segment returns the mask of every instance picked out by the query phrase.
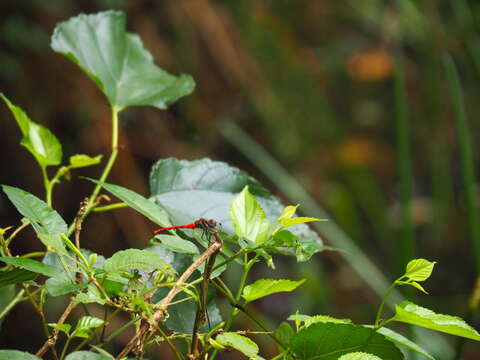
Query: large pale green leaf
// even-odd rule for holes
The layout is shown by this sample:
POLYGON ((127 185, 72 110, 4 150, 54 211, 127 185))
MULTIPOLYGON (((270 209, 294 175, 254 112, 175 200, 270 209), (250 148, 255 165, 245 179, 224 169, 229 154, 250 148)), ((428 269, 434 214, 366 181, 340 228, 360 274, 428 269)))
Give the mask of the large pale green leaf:
POLYGON ((154 252, 146 250, 134 249, 127 249, 116 253, 111 257, 105 261, 104 270, 108 272, 118 272, 136 269, 142 271, 148 272, 154 270, 166 270, 170 268, 170 266, 161 256, 154 252))
POLYGON ((230 347, 236 350, 241 352, 245 355, 250 359, 263 359, 258 353, 259 349, 257 344, 247 337, 233 332, 225 332, 217 336, 215 340, 222 345, 230 347))
POLYGON ((22 269, 14 269, 9 271, 0 271, 0 288, 5 286, 24 282, 34 280, 38 275, 37 273, 22 269))
POLYGON ((377 333, 372 333, 373 330, 362 326, 350 324, 320 323, 316 323, 300 331, 291 338, 290 345, 291 349, 299 359, 306 360, 320 359, 325 360, 336 360, 341 356, 353 352, 366 352, 377 356, 386 360, 402 360, 405 358, 396 346, 382 335, 377 333))
POLYGON ((23 137, 20 144, 29 150, 41 167, 45 167, 51 165, 60 165, 62 158, 62 148, 60 143, 53 133, 45 127, 30 120, 26 113, 19 107, 13 104, 0 92, 0 97, 4 100, 16 120, 19 127, 22 133, 23 137))
POLYGON ((55 267, 35 260, 26 258, 11 257, 3 256, 5 257, 0 257, 0 261, 13 265, 17 267, 31 271, 40 274, 51 277, 59 276, 61 273, 61 271, 55 267))
POLYGON ((119 11, 107 11, 91 15, 81 14, 57 25, 53 34, 51 44, 54 51, 61 53, 78 65, 97 85, 106 96, 111 105, 120 110, 130 106, 143 105, 149 105, 163 109, 180 98, 191 93, 194 88, 194 81, 189 75, 183 75, 176 77, 171 75, 154 64, 151 54, 144 48, 140 38, 136 34, 126 33, 126 17, 124 13, 119 11))
POLYGON ((431 360, 435 360, 435 358, 431 355, 424 349, 412 341, 408 339, 402 335, 388 328, 382 327, 376 331, 383 335, 388 339, 397 344, 415 352, 422 355, 431 360))
POLYGON ((425 259, 414 259, 409 262, 406 267, 406 271, 404 276, 413 281, 423 281, 429 278, 433 270, 434 266, 436 262, 431 262, 425 259))
POLYGON ((283 279, 259 279, 252 284, 245 287, 243 291, 242 297, 248 302, 250 302, 269 295, 280 292, 289 292, 294 290, 306 281, 305 279, 298 281, 294 281, 283 279))
MULTIPOLYGON (((215 161, 206 158, 199 160, 191 161, 169 158, 160 160, 153 166, 150 176, 150 188, 151 196, 165 209, 176 224, 190 223, 199 218, 213 219, 221 222, 223 231, 230 235, 234 234, 233 225, 228 215, 229 209, 233 199, 239 193, 248 185, 250 192, 258 201, 272 224, 282 214, 284 207, 277 198, 246 173, 223 162, 215 161)), ((316 242, 320 246, 311 249, 316 252, 320 250, 321 241, 316 233, 311 230, 304 223, 289 228, 298 237, 300 242, 316 242)))
POLYGON ((65 360, 111 360, 114 358, 105 355, 96 353, 89 351, 77 351, 72 353, 71 353, 65 357, 65 360))
POLYGON ((67 234, 67 225, 58 213, 42 200, 31 194, 21 189, 5 185, 2 185, 3 190, 20 213, 30 221, 41 241, 47 246, 53 247, 58 251, 64 251, 64 244, 59 234, 67 234))
POLYGON ((118 185, 103 183, 93 179, 88 179, 100 185, 105 189, 123 201, 129 206, 142 214, 155 223, 163 227, 170 226, 171 224, 167 213, 163 208, 152 201, 145 198, 141 195, 133 191, 118 185))
POLYGON ((405 301, 395 307, 396 313, 393 320, 411 324, 446 333, 471 339, 480 341, 480 335, 474 328, 469 325, 461 318, 454 316, 442 314, 438 314, 429 309, 417 305, 409 301, 405 301))
POLYGON ((41 360, 41 358, 29 353, 16 350, 0 350, 0 360, 41 360))

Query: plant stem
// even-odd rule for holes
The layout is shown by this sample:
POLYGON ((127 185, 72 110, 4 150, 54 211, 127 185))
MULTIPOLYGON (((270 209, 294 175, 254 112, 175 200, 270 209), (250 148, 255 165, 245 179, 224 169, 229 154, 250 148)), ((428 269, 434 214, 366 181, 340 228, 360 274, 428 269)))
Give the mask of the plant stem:
POLYGON ((403 65, 403 61, 400 56, 396 58, 395 66, 394 100, 395 104, 396 136, 398 150, 397 153, 398 174, 400 181, 400 195, 399 193, 401 220, 401 235, 400 242, 401 246, 400 253, 401 255, 399 267, 403 269, 406 263, 415 256, 414 231, 411 214, 413 186, 412 183, 411 162, 409 130, 408 126, 408 108, 405 87, 405 77, 403 65))
POLYGON ((466 115, 462 90, 455 64, 450 56, 445 55, 444 61, 453 108, 453 117, 455 121, 459 148, 461 159, 461 166, 464 196, 467 207, 467 217, 474 249, 477 271, 480 272, 480 226, 479 222, 480 216, 480 212, 478 206, 475 178, 474 160, 470 135, 469 127, 466 115))
POLYGON ((66 352, 70 343, 72 339, 73 338, 69 336, 66 341, 61 353, 60 360, 63 360, 66 354, 66 352))
POLYGON ((93 212, 104 212, 118 209, 127 207, 129 206, 125 203, 121 202, 119 203, 117 203, 99 207, 95 207, 92 211, 93 212))
POLYGON ((383 297, 380 305, 377 312, 375 320, 374 329, 376 330, 381 327, 380 324, 381 320, 381 316, 383 312, 384 304, 385 306, 386 301, 390 294, 392 292, 396 285, 396 281, 394 281, 390 286, 383 297))
MULTIPOLYGON (((259 256, 257 253, 251 260, 248 260, 248 255, 246 252, 244 255, 244 269, 237 292, 233 302, 231 301, 233 307, 225 324, 224 331, 228 331, 232 325, 233 321, 240 311, 239 306, 239 301, 243 292, 245 286, 249 271, 256 261, 259 256)), ((211 357, 210 360, 214 360, 218 352, 216 348, 211 357)))
MULTIPOLYGON (((101 185, 107 178, 113 166, 118 155, 118 114, 119 110, 114 107, 112 109, 112 132, 111 153, 107 163, 99 179, 100 183, 95 185, 94 189, 89 197, 83 215, 82 213, 81 222, 92 211, 95 206, 96 199, 101 189, 101 185)), ((68 230, 67 236, 71 235, 75 229, 75 221, 70 226, 68 230)))
MULTIPOLYGON (((164 299, 161 302, 158 310, 154 313, 152 321, 154 324, 161 320, 166 310, 171 304, 173 299, 181 289, 192 274, 202 263, 214 253, 220 251, 222 244, 222 240, 216 232, 212 234, 216 237, 214 243, 196 260, 185 271, 180 277, 164 299)), ((138 341, 148 330, 150 326, 146 323, 128 342, 116 358, 117 360, 121 359, 129 353, 138 341)))
POLYGON ((23 289, 18 292, 18 293, 10 302, 0 313, 0 319, 4 318, 13 307, 18 303, 22 301, 23 294, 25 293, 25 290, 23 289))
POLYGON ((30 221, 25 221, 17 228, 14 231, 8 238, 5 242, 5 248, 8 248, 9 245, 18 234, 18 233, 29 225, 30 225, 30 221))

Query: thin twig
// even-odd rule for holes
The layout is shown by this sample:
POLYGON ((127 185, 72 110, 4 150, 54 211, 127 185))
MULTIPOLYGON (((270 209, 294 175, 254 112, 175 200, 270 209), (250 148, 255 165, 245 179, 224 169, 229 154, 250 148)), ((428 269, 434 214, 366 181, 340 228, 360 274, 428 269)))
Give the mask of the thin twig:
POLYGON ((216 232, 212 234, 216 237, 215 242, 196 260, 190 266, 180 277, 164 299, 161 302, 159 309, 154 313, 152 321, 153 323, 153 327, 146 324, 137 332, 135 336, 131 338, 124 348, 116 358, 118 360, 126 356, 135 346, 147 331, 150 328, 154 328, 159 321, 163 318, 166 310, 171 303, 173 299, 181 289, 185 283, 197 268, 209 257, 214 253, 219 251, 222 245, 222 241, 216 232))
MULTIPOLYGON (((48 338, 39 350, 37 351, 36 356, 40 357, 44 355, 46 351, 50 348, 53 348, 56 343, 58 339, 59 330, 60 329, 57 328, 53 329, 53 331, 52 336, 48 338)), ((59 319, 57 323, 58 324, 63 324, 73 309, 75 308, 76 304, 72 301, 71 300, 64 312, 59 319)))

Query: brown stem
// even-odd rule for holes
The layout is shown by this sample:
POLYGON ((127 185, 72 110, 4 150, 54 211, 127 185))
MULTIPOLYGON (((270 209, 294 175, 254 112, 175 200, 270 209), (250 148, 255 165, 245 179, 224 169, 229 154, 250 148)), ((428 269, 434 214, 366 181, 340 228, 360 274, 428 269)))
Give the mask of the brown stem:
MULTIPOLYGON (((55 328, 53 331, 52 336, 49 337, 38 351, 37 350, 36 356, 41 357, 44 355, 49 348, 53 348, 56 343, 58 339, 59 330, 55 328)), ((58 324, 63 324, 69 315, 76 305, 73 301, 70 301, 70 302, 64 312, 59 319, 57 323, 58 324)))
POLYGON ((222 240, 216 231, 214 234, 216 241, 196 260, 190 266, 180 277, 176 282, 165 298, 161 302, 159 309, 153 315, 152 325, 144 324, 134 337, 133 336, 116 358, 118 360, 126 356, 134 347, 148 330, 155 328, 164 315, 165 311, 188 279, 199 266, 209 257, 213 254, 219 251, 222 245, 222 240))
MULTIPOLYGON (((199 339, 198 331, 200 323, 204 324, 208 318, 208 324, 210 328, 210 323, 208 315, 207 303, 208 287, 213 267, 215 262, 216 256, 219 252, 214 252, 209 258, 208 262, 205 267, 204 271, 204 275, 202 284, 201 295, 196 314, 194 324, 192 335, 191 352, 191 359, 199 359, 199 351, 198 347, 199 339)), ((217 233, 214 232, 217 242, 219 237, 217 233)))

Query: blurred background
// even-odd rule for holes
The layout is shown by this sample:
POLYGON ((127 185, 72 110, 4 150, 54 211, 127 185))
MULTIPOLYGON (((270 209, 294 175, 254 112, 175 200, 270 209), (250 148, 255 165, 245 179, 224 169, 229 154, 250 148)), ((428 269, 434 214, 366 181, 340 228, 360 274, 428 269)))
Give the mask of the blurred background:
MULTIPOLYGON (((165 111, 149 108, 133 108, 121 113, 120 155, 108 181, 147 195, 149 167, 159 158, 174 157, 191 160, 206 157, 223 161, 247 171, 287 203, 300 203, 305 216, 322 216, 325 209, 330 222, 319 227, 325 243, 350 251, 318 253, 309 263, 296 264, 292 258, 278 258, 276 272, 260 264, 252 277, 309 278, 295 294, 280 294, 252 305, 254 310, 269 317, 266 321, 273 327, 296 311, 306 314, 328 314, 361 323, 374 322, 382 274, 388 282, 400 276, 408 259, 421 257, 439 262, 431 279, 424 286, 431 294, 427 296, 405 291, 410 299, 435 311, 469 318, 471 325, 479 324, 469 305, 480 262, 480 237, 476 190, 477 154, 480 124, 477 120, 480 71, 480 3, 473 0, 413 0, 391 1, 369 0, 216 0, 139 1, 114 0, 0 1, 0 90, 30 115, 31 119, 50 128, 62 141, 65 158, 76 153, 109 154, 110 116, 108 105, 98 89, 75 65, 49 48, 49 41, 55 24, 83 12, 92 13, 108 9, 121 9, 127 13, 129 31, 138 33, 161 67, 174 74, 191 73, 197 84, 196 91, 165 111), (456 64, 464 99, 454 79, 456 64)), ((126 210, 91 215, 84 227, 83 246, 107 256, 122 248, 147 246, 153 224, 132 211, 126 210)), ((22 134, 4 104, 0 105, 0 183, 17 186, 43 197, 42 175, 32 156, 18 144, 22 134)), ((37 316, 29 304, 21 304, 9 315, 0 332, 0 347, 36 351, 44 341, 37 316)), ((92 185, 76 176, 56 187, 53 204, 66 220, 71 220, 92 185)), ((422 340, 441 359, 451 359, 458 344, 457 338, 444 336, 442 341, 433 341, 428 332, 422 340)), ((1 227, 19 224, 19 215, 3 195, 0 200, 1 227)), ((15 254, 42 249, 29 229, 13 244, 15 254)), ((464 344, 463 359, 479 359, 480 346, 470 340, 464 344)), ((264 338, 259 338, 265 356, 274 356, 275 348, 264 338)), ((74 175, 99 176, 100 166, 77 171, 74 175)), ((242 327, 255 327, 245 319, 238 318, 242 327)), ((54 307, 51 321, 59 318, 54 307)))

